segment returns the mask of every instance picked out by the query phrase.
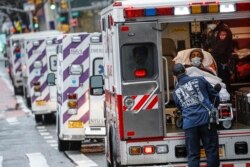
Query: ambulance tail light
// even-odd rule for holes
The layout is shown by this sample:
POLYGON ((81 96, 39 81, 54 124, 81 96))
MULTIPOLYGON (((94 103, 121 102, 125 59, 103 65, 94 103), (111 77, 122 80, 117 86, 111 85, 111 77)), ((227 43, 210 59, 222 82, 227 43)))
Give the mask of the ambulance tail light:
POLYGON ((121 26, 120 30, 123 32, 125 32, 129 31, 129 27, 127 26, 121 26))
POLYGON ((75 93, 70 93, 66 96, 68 96, 68 100, 67 104, 69 109, 68 110, 68 114, 75 115, 73 114, 77 114, 77 94, 75 93))
POLYGON ((40 82, 35 82, 33 83, 34 89, 34 96, 38 97, 39 96, 41 95, 41 87, 40 82))
POLYGON ((36 92, 40 92, 41 90, 40 82, 34 82, 33 84, 34 88, 35 93, 36 92))
POLYGON ((144 146, 143 149, 143 153, 146 154, 154 154, 155 152, 155 147, 153 146, 144 146))
POLYGON ((129 149, 129 154, 132 155, 141 155, 142 153, 142 148, 139 146, 131 146, 129 149))
POLYGON ((143 78, 147 76, 147 71, 144 69, 139 69, 135 70, 134 74, 136 78, 143 78))
POLYGON ((250 2, 247 2, 243 3, 237 3, 236 6, 236 10, 239 11, 249 11, 250 9, 250 2))
POLYGON ((20 58, 21 56, 21 51, 19 47, 17 47, 14 49, 14 53, 16 57, 16 58, 20 58))
POLYGON ((222 13, 235 12, 236 11, 236 7, 235 4, 221 4, 220 7, 220 12, 222 13))
POLYGON ((20 52, 20 48, 18 47, 17 46, 14 50, 14 53, 19 53, 20 52))
POLYGON ((230 112, 228 108, 229 107, 222 107, 221 110, 221 114, 222 118, 229 117, 230 116, 230 112))

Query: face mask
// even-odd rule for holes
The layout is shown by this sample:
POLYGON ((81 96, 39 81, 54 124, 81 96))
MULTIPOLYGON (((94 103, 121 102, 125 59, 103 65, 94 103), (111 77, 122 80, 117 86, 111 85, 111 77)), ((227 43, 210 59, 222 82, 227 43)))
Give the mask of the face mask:
POLYGON ((193 66, 198 67, 201 65, 201 58, 199 57, 195 57, 191 59, 191 62, 193 66))

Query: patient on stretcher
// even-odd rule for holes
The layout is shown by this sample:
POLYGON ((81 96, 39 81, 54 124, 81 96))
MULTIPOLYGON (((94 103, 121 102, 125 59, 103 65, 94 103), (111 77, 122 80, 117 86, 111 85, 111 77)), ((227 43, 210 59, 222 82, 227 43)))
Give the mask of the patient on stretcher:
POLYGON ((196 49, 189 49, 178 52, 177 56, 172 60, 176 63, 181 63, 185 65, 187 73, 187 75, 192 76, 202 76, 207 80, 211 83, 210 84, 214 86, 218 83, 220 84, 222 88, 221 89, 219 93, 220 97, 220 99, 223 103, 230 100, 230 94, 226 91, 226 86, 219 77, 216 76, 216 65, 215 61, 209 52, 203 51, 205 50, 194 48, 196 49))

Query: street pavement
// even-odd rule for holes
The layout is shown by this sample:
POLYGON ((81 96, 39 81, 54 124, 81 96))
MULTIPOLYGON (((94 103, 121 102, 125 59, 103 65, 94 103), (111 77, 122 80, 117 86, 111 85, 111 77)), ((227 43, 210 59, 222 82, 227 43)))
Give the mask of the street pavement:
POLYGON ((0 75, 0 167, 66 167, 74 167, 76 166, 65 154, 60 152, 56 149, 58 147, 52 147, 54 142, 50 139, 45 140, 48 135, 45 132, 40 126, 35 123, 34 119, 31 119, 32 115, 27 108, 23 107, 26 106, 20 103, 22 97, 15 97, 13 93, 13 87, 11 90, 10 85, 8 78, 7 70, 3 68, 3 64, 1 62, 0 75), (48 140, 51 143, 47 143, 48 140))
POLYGON ((104 153, 92 154, 83 154, 79 151, 73 151, 59 152, 57 148, 58 147, 57 140, 55 123, 43 125, 44 124, 36 124, 33 114, 25 105, 22 96, 14 96, 13 88, 8 76, 7 70, 4 66, 2 61, 0 59, 0 167, 70 167, 106 167, 104 153))

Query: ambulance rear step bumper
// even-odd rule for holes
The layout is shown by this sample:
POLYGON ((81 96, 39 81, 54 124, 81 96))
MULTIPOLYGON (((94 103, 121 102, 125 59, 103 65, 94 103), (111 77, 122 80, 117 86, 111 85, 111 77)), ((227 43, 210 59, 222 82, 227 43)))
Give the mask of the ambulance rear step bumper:
POLYGON ((102 137, 106 136, 106 128, 104 127, 87 127, 86 126, 85 131, 86 138, 104 138, 102 137))

